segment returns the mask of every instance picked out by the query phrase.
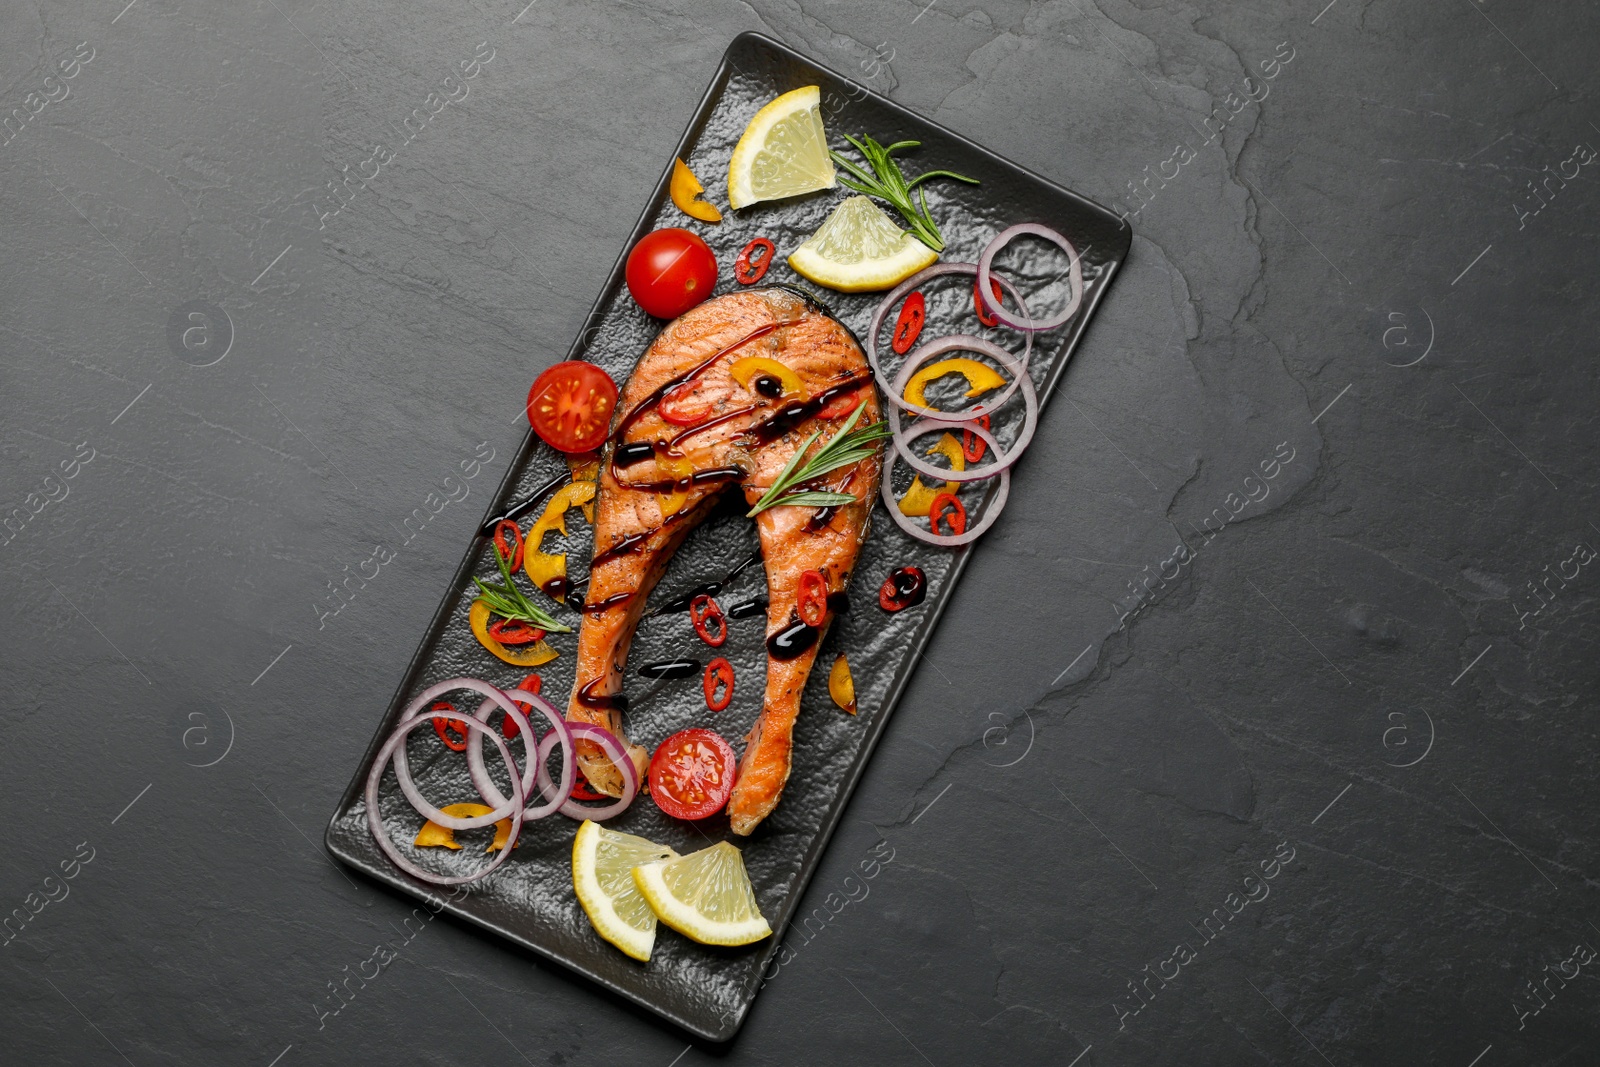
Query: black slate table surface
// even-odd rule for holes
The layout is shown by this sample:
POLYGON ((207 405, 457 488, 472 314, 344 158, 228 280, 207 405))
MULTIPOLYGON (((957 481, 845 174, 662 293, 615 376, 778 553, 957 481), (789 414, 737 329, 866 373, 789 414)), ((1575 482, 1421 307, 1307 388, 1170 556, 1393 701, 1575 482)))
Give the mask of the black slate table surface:
POLYGON ((1594 6, 1445 3, 808 2, 248 3, 25 1, 0 8, 0 396, 0 623, 5 729, 0 971, 8 1063, 173 1064, 874 1062, 890 1064, 1583 1064, 1597 1061, 1596 622, 1595 345, 1599 153, 1594 6), (758 29, 1064 185, 1128 214, 1134 251, 1082 346, 835 839, 744 1031, 727 1047, 704 1047, 565 972, 345 872, 322 851, 319 834, 524 427, 518 405, 532 375, 567 349, 729 40, 758 29))

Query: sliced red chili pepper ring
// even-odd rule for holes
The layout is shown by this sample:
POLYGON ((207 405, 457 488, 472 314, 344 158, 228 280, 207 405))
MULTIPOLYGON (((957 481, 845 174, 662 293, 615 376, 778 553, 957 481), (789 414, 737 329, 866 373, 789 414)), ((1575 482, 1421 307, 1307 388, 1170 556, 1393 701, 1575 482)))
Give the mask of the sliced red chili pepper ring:
POLYGON ((748 243, 737 258, 734 271, 735 278, 741 285, 751 285, 763 279, 775 256, 775 245, 771 240, 759 236, 748 243))
POLYGON ((711 647, 720 647, 727 641, 728 629, 724 612, 719 603, 712 597, 706 594, 698 594, 691 602, 689 610, 690 618, 697 635, 711 647))
MULTIPOLYGON (((469 733, 468 728, 451 720, 435 716, 432 721, 433 728, 443 743, 453 751, 464 752, 467 748, 469 733), (446 731, 458 731, 461 735, 459 740, 452 738, 446 731)), ((445 711, 456 713, 457 709, 450 702, 440 700, 430 706, 430 711, 445 711)))
POLYGON ((950 528, 950 536, 958 536, 966 532, 967 516, 964 505, 955 495, 948 493, 939 493, 934 498, 930 506, 930 527, 935 534, 939 534, 939 524, 942 518, 950 528))
MULTIPOLYGON (((542 679, 537 673, 528 673, 515 689, 535 694, 540 694, 542 687, 542 679)), ((501 729, 505 737, 509 739, 514 738, 520 733, 520 729, 509 715, 502 718, 501 729)), ((520 707, 532 710, 532 706, 524 701, 517 700, 513 697, 514 702, 520 707)))
POLYGON ((926 577, 922 569, 913 565, 899 568, 890 573, 879 588, 879 605, 882 610, 892 613, 907 609, 921 603, 926 595, 926 577))
POLYGON ((509 560, 510 569, 514 571, 521 568, 524 548, 524 539, 518 523, 510 520, 502 520, 495 525, 493 540, 500 556, 509 560), (507 544, 508 536, 512 544, 507 544))
POLYGON ((534 627, 522 620, 496 619, 490 622, 487 629, 490 636, 502 644, 512 646, 530 644, 543 639, 546 635, 546 631, 534 627))
MULTIPOLYGON (((962 433, 963 439, 962 449, 964 458, 967 463, 975 463, 981 461, 987 450, 986 443, 969 429, 963 429, 962 433)), ((978 425, 985 429, 991 429, 991 415, 985 414, 975 420, 978 425)))
POLYGON ((826 619, 828 590, 826 578, 820 570, 811 569, 804 572, 800 576, 797 600, 797 612, 801 620, 807 625, 813 627, 820 627, 826 619))
POLYGON ((703 679, 703 689, 708 709, 714 712, 725 710, 732 702, 735 678, 733 668, 726 658, 716 657, 708 663, 703 679), (718 694, 719 687, 722 691, 719 699, 718 694))
POLYGON ((590 801, 607 800, 614 799, 593 789, 578 768, 572 768, 575 779, 570 799, 590 801))
POLYGON ((836 396, 817 412, 817 418, 824 420, 836 420, 852 414, 861 403, 866 395, 864 384, 863 387, 836 396))
POLYGON ((908 296, 898 316, 891 343, 892 350, 898 354, 905 354, 913 347, 923 328, 926 312, 926 301, 924 295, 918 290, 908 296))
POLYGON ((690 427, 698 425, 709 419, 714 412, 714 402, 700 393, 696 382, 689 382, 666 393, 657 404, 657 411, 663 419, 672 425, 690 427))
MULTIPOLYGON (((1000 321, 989 308, 984 300, 979 295, 980 291, 975 281, 974 286, 974 304, 977 316, 982 324, 987 327, 993 328, 1000 326, 1000 321)), ((1001 306, 1002 295, 998 281, 991 278, 990 283, 995 305, 1001 306)))

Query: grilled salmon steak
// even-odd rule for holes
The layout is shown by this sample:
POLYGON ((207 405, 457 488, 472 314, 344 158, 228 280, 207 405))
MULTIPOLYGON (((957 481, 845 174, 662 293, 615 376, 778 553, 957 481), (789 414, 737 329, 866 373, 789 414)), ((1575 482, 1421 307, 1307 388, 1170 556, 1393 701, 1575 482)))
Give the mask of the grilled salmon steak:
MULTIPOLYGON (((850 331, 801 293, 778 286, 732 293, 704 302, 669 324, 646 351, 621 395, 616 423, 602 454, 591 570, 578 644, 576 680, 567 718, 604 727, 623 743, 643 778, 649 753, 628 741, 623 727, 625 662, 648 597, 680 544, 728 488, 737 484, 753 507, 815 431, 823 431, 808 456, 834 437, 861 404, 858 429, 882 418, 870 368, 850 331)), ((776 806, 790 772, 792 735, 804 686, 832 612, 814 627, 799 618, 800 576, 810 570, 820 571, 831 594, 843 591, 857 559, 882 471, 877 451, 867 458, 829 473, 804 487, 853 494, 856 502, 835 507, 777 506, 758 513, 756 520, 769 588, 767 680, 762 710, 749 734, 728 808, 734 832, 747 836, 776 806)), ((613 797, 623 793, 622 774, 593 742, 580 741, 578 762, 592 786, 613 797)))

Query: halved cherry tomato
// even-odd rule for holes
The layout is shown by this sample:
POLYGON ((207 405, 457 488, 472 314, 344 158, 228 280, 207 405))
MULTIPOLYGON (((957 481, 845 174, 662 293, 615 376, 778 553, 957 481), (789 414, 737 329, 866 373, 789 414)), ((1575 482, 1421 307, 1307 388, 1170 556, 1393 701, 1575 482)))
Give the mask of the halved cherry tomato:
POLYGON ((527 415, 532 427, 540 437, 558 451, 569 453, 585 452, 599 447, 606 439, 618 396, 617 385, 604 370, 590 362, 574 360, 558 363, 541 373, 531 387, 527 401, 527 415))
POLYGON ((720 647, 727 641, 728 629, 724 612, 719 603, 712 597, 706 594, 699 594, 691 601, 689 612, 693 627, 702 640, 712 647, 720 647))
POLYGON ((714 712, 725 710, 731 703, 734 686, 734 674, 732 666, 725 658, 717 657, 708 664, 703 679, 703 689, 708 709, 714 712), (723 690, 722 695, 718 696, 719 687, 723 690))
POLYGON ((500 556, 509 560, 510 569, 514 571, 521 567, 524 547, 524 539, 518 524, 510 520, 502 520, 495 525, 493 537, 496 548, 500 556))
MULTIPOLYGON (((979 297, 979 291, 975 281, 974 286, 974 303, 977 316, 982 324, 987 327, 995 327, 999 325, 999 320, 989 312, 986 302, 979 297)), ((993 301, 996 306, 1000 306, 1002 298, 999 282, 991 278, 991 290, 993 294, 993 301)))
POLYGON ((832 399, 818 411, 817 417, 821 419, 837 419, 842 418, 854 412, 856 408, 860 406, 866 394, 863 387, 838 395, 832 399))
MULTIPOLYGON (((515 688, 536 694, 541 693, 542 681, 540 676, 530 672, 515 688)), ((519 735, 520 729, 510 717, 506 716, 502 718, 501 729, 504 736, 509 739, 514 738, 519 735)), ((531 710, 531 706, 523 701, 514 699, 515 703, 526 712, 531 710)))
POLYGON ((934 534, 939 534, 938 526, 942 518, 947 524, 953 536, 966 533, 967 515, 963 504, 955 495, 948 493, 939 493, 934 498, 930 507, 930 526, 934 534))
POLYGON ((920 335, 925 321, 925 298, 920 291, 916 291, 908 296, 899 313, 892 339, 892 350, 898 354, 905 354, 911 349, 920 335))
POLYGON ((820 627, 826 619, 828 609, 827 602, 828 590, 826 578, 820 570, 811 569, 803 572, 800 577, 797 601, 797 612, 804 623, 812 627, 820 627))
POLYGON ((702 728, 692 728, 672 735, 658 747, 651 761, 648 776, 651 796, 662 811, 673 818, 695 820, 712 815, 726 804, 734 784, 736 762, 730 744, 714 731, 702 728))
POLYGON ((710 297, 716 285, 718 270, 715 255, 703 239, 688 230, 680 228, 664 228, 648 234, 639 241, 629 255, 625 270, 625 279, 631 295, 646 313, 664 319, 676 318, 710 297))
POLYGON ((542 640, 547 633, 522 620, 495 619, 488 624, 488 634, 502 644, 512 646, 530 644, 542 640))
POLYGON ((758 237, 747 244, 736 261, 734 274, 737 281, 743 285, 752 285, 763 278, 775 256, 775 246, 772 241, 763 237, 758 237))
MULTIPOLYGON (((962 447, 963 457, 967 463, 975 463, 981 460, 986 453, 987 445, 985 441, 970 430, 963 429, 962 447)), ((979 417, 976 421, 978 425, 987 430, 991 428, 991 416, 986 414, 979 417)))
MULTIPOLYGON (((434 717, 431 724, 443 743, 453 751, 462 752, 467 750, 469 734, 467 727, 454 721, 440 717, 434 717), (446 731, 459 732, 461 736, 457 741, 446 731)), ((446 701, 437 701, 428 710, 456 712, 455 706, 446 701)))
POLYGON ((698 425, 710 418, 714 410, 713 401, 697 395, 697 382, 689 382, 666 393, 658 403, 657 410, 663 419, 670 424, 687 427, 698 425))

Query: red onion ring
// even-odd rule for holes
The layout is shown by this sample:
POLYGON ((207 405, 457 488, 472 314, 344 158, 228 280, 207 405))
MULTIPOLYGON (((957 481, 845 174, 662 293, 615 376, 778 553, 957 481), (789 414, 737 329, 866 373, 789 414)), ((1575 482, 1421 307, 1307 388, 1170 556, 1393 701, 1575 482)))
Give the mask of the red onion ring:
MULTIPOLYGON (((544 741, 553 740, 562 746, 563 782, 557 787, 544 770, 544 761, 555 746, 541 743, 537 746, 537 759, 529 758, 520 783, 525 797, 533 797, 536 781, 540 792, 553 798, 541 806, 528 806, 523 814, 526 820, 535 821, 554 813, 569 798, 576 779, 571 769, 575 766, 572 739, 568 726, 561 714, 540 695, 519 689, 504 692, 514 702, 526 703, 543 714, 551 722, 552 729, 546 735, 544 741)), ((469 772, 474 785, 487 803, 498 807, 507 802, 487 773, 481 744, 469 742, 467 752, 469 772)), ((495 704, 492 699, 485 699, 474 715, 479 721, 487 722, 495 704)), ((535 746, 524 746, 528 757, 535 756, 535 746)))
POLYGON ((427 716, 414 716, 403 720, 379 751, 369 772, 365 792, 365 801, 368 826, 381 850, 401 870, 417 879, 437 885, 458 885, 478 880, 493 872, 509 857, 523 825, 524 796, 514 760, 507 744, 496 732, 475 718, 456 711, 440 711, 427 716), (400 854, 385 832, 380 814, 378 789, 385 767, 404 750, 406 740, 413 730, 430 722, 435 716, 459 723, 469 732, 477 731, 489 736, 499 750, 511 778, 512 794, 509 814, 511 825, 506 844, 486 867, 473 874, 461 876, 438 875, 421 868, 400 854))
POLYGON ((1067 238, 1050 228, 1035 223, 1020 223, 1001 231, 986 247, 980 257, 977 268, 977 296, 989 309, 991 315, 1004 324, 1023 331, 1045 331, 1062 325, 1075 313, 1080 305, 1084 290, 1081 262, 1075 248, 1067 238), (1022 322, 1016 319, 1000 305, 989 298, 989 284, 993 259, 998 252, 1017 237, 1024 235, 1033 235, 1055 244, 1069 256, 1069 286, 1070 298, 1066 308, 1055 317, 1034 323, 1024 309, 1022 322))
MULTIPOLYGON (((1022 386, 1025 411, 1023 428, 1016 441, 1004 453, 986 431, 984 439, 993 445, 994 461, 979 467, 969 467, 962 471, 938 467, 914 453, 910 445, 911 438, 920 435, 901 428, 899 412, 890 410, 887 416, 896 450, 910 468, 927 476, 959 483, 978 481, 1004 472, 1019 458, 1030 442, 1037 426, 1038 404, 1037 393, 1029 376, 1025 372, 1013 380, 1022 386)), ((915 369, 917 357, 927 359, 928 350, 944 342, 952 342, 957 347, 990 344, 982 339, 958 336, 933 342, 919 350, 902 368, 894 383, 899 388, 915 369)), ((945 429, 958 425, 964 429, 976 426, 975 421, 953 424, 945 420, 928 416, 917 420, 912 429, 928 424, 945 429)))
MULTIPOLYGON (((996 496, 989 504, 982 519, 961 534, 945 535, 919 527, 901 512, 893 495, 892 482, 893 466, 897 456, 892 454, 888 457, 881 483, 881 494, 886 508, 892 520, 903 530, 915 538, 934 545, 946 547, 957 547, 971 543, 984 533, 998 518, 1008 500, 1010 484, 1009 463, 999 471, 1001 481, 996 496)), ((990 432, 974 422, 963 426, 982 438, 990 448, 998 452, 1000 447, 990 432)), ((908 435, 916 435, 926 427, 928 431, 947 428, 945 424, 929 419, 920 419, 909 428, 908 435)))
MULTIPOLYGON (((586 739, 594 742, 604 749, 607 757, 622 771, 624 782, 623 794, 611 804, 597 808, 588 808, 571 799, 566 800, 559 810, 572 819, 600 821, 613 817, 626 809, 637 795, 639 786, 638 772, 623 746, 616 737, 602 727, 589 724, 569 723, 569 728, 573 737, 586 739)), ((541 742, 538 766, 542 784, 547 773, 544 767, 544 743, 541 742)))
MULTIPOLYGON (((903 399, 900 390, 890 389, 888 376, 877 359, 877 339, 887 315, 899 302, 903 296, 931 278, 952 274, 977 274, 977 265, 969 263, 937 263, 918 272, 890 292, 874 313, 866 339, 866 353, 880 388, 894 406, 911 414, 960 420, 975 419, 992 412, 1008 401, 1017 388, 1016 379, 1026 374, 1032 350, 1032 331, 1024 331, 1025 349, 1020 358, 1021 375, 1014 374, 1012 383, 1000 394, 991 400, 957 412, 945 412, 913 404, 903 399)), ((1013 296, 1027 321, 1031 321, 1020 293, 1002 276, 995 279, 1013 296)), ((1018 365, 1018 358, 1007 352, 1003 360, 1009 366, 1018 365)))
MULTIPOLYGON (((393 754, 396 776, 403 792, 416 810, 430 821, 453 830, 465 830, 491 825, 512 814, 509 801, 503 799, 489 814, 467 818, 450 816, 431 805, 422 797, 411 776, 406 751, 403 745, 393 754)), ((412 701, 401 714, 400 723, 405 724, 419 715, 428 704, 442 694, 462 689, 478 693, 499 706, 530 738, 534 735, 526 717, 501 690, 482 680, 466 677, 459 677, 440 682, 430 687, 412 701)), ((443 712, 429 713, 433 717, 447 717, 443 712)), ((521 805, 519 801, 518 813, 520 817, 521 805)), ((525 802, 526 792, 521 791, 525 802)))

